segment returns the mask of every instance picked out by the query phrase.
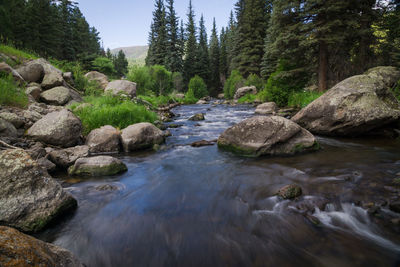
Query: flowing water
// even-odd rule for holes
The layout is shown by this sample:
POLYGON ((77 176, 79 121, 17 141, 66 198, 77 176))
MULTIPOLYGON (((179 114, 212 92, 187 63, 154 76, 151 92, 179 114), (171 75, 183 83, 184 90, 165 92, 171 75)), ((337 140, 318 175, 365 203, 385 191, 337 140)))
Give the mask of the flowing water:
POLYGON ((184 126, 171 130, 172 134, 158 152, 144 152, 119 156, 127 165, 129 169, 126 173, 112 177, 84 179, 79 184, 60 178, 61 182, 79 201, 79 207, 75 213, 38 237, 69 249, 88 266, 310 266, 398 266, 400 262, 399 214, 391 212, 384 201, 399 197, 399 192, 393 187, 387 188, 400 171, 400 146, 399 142, 377 139, 344 139, 318 138, 323 148, 320 152, 290 157, 243 158, 218 150, 217 146, 194 148, 187 145, 195 141, 216 139, 226 128, 254 114, 254 110, 248 106, 204 105, 180 106, 172 111, 178 116, 173 123, 184 126), (294 201, 280 200, 274 195, 281 186, 295 182, 303 188, 303 196, 294 201), (377 214, 368 213, 364 203, 384 203, 377 214), (192 114, 206 112, 206 120, 201 122, 187 121, 192 114))

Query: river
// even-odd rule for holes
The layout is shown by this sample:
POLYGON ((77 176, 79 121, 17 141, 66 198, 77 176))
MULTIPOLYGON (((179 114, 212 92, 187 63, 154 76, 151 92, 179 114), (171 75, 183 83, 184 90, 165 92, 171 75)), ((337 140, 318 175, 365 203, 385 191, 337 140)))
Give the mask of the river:
POLYGON ((77 180, 58 177, 63 186, 77 198, 79 206, 76 212, 39 235, 41 239, 69 249, 89 267, 112 266, 359 266, 398 266, 400 259, 399 214, 391 212, 384 201, 399 197, 399 192, 389 186, 400 171, 400 142, 381 139, 338 139, 317 137, 323 149, 319 152, 289 157, 242 158, 219 150, 216 145, 198 148, 187 146, 194 141, 215 139, 228 127, 254 114, 254 108, 244 106, 210 105, 179 106, 172 111, 178 115, 172 123, 184 125, 170 130, 172 135, 157 153, 152 151, 118 155, 130 169, 125 173, 117 176, 77 180), (280 200, 274 195, 280 187, 291 183, 297 183, 303 188, 303 196, 294 201, 280 200), (200 112, 206 113, 206 120, 199 122, 188 121, 189 116, 200 112), (369 202, 383 204, 376 215, 367 211, 369 202))

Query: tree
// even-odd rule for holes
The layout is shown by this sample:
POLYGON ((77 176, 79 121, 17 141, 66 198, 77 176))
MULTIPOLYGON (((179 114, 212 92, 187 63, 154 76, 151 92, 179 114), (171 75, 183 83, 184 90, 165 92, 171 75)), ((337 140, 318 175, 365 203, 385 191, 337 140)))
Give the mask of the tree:
POLYGON ((196 47, 197 49, 196 35, 195 16, 192 5, 192 1, 190 0, 189 3, 188 13, 187 15, 188 21, 186 25, 186 31, 187 37, 185 49, 184 68, 183 67, 184 84, 188 84, 190 79, 196 74, 196 47))
POLYGON ((113 62, 109 59, 105 57, 98 57, 92 62, 92 66, 94 70, 98 71, 107 75, 113 75, 115 72, 115 70, 113 62))
POLYGON ((197 49, 196 62, 196 74, 200 76, 206 83, 207 84, 209 84, 210 80, 210 65, 209 58, 208 43, 208 39, 206 30, 204 22, 204 18, 202 14, 200 19, 199 26, 199 41, 197 49))
POLYGON ((155 10, 153 13, 153 21, 151 25, 151 30, 149 36, 149 49, 148 54, 146 60, 146 64, 151 65, 166 65, 167 59, 166 53, 167 47, 167 31, 166 12, 163 0, 155 0, 155 10))
POLYGON ((125 55, 125 53, 121 50, 120 49, 114 61, 114 66, 116 73, 120 76, 122 76, 126 74, 127 73, 128 63, 128 62, 125 55))
POLYGON ((178 34, 179 27, 178 22, 178 18, 175 11, 174 6, 174 0, 167 0, 167 9, 168 9, 166 21, 168 41, 167 39, 166 65, 169 70, 173 72, 181 72, 183 63, 182 59, 182 55, 180 47, 180 42, 178 34))
POLYGON ((227 77, 228 73, 229 66, 228 65, 228 59, 227 40, 227 35, 225 31, 225 30, 224 26, 221 30, 221 33, 219 38, 220 44, 220 57, 219 62, 220 60, 219 70, 220 76, 220 80, 224 83, 227 77))
POLYGON ((213 27, 211 36, 210 47, 210 68, 211 72, 210 87, 210 95, 216 96, 220 88, 220 52, 219 41, 217 33, 216 24, 215 18, 214 17, 213 23, 213 27))
POLYGON ((204 97, 208 95, 206 83, 204 81, 200 76, 196 75, 190 80, 188 87, 188 95, 193 96, 193 97, 198 99, 204 97))

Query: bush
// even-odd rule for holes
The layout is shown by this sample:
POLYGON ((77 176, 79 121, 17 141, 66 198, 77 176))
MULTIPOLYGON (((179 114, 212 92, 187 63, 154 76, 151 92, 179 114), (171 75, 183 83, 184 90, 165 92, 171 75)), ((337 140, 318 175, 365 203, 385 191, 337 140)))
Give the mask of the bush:
POLYGON ((316 99, 320 97, 323 93, 317 92, 304 91, 302 92, 297 92, 290 95, 288 101, 288 106, 292 107, 303 108, 305 107, 316 99))
POLYGON ((241 87, 245 84, 245 80, 237 70, 233 70, 230 76, 226 81, 224 86, 224 90, 225 98, 228 99, 232 99, 237 89, 241 87))
POLYGON ((112 61, 109 59, 105 57, 97 57, 92 63, 93 69, 100 72, 105 74, 106 75, 110 76, 114 75, 115 71, 114 65, 112 61))
POLYGON ((151 86, 151 80, 150 71, 149 67, 145 66, 141 67, 137 66, 133 66, 130 70, 128 74, 128 80, 136 83, 137 85, 137 94, 140 95, 144 95, 146 92, 146 90, 150 90, 151 86))
POLYGON ((240 104, 249 103, 253 103, 257 98, 257 96, 252 94, 246 94, 246 95, 242 97, 239 100, 238 98, 238 103, 240 104))
POLYGON ((182 74, 178 72, 174 72, 172 75, 172 81, 174 89, 178 92, 183 92, 184 90, 184 83, 183 76, 182 74))
POLYGON ((33 53, 28 52, 17 49, 11 46, 0 44, 0 53, 4 54, 8 56, 12 56, 15 58, 12 60, 5 60, 7 64, 11 66, 12 67, 14 67, 19 64, 22 64, 24 60, 29 59, 35 59, 39 58, 33 53))
POLYGON ((207 87, 204 81, 200 76, 197 75, 191 79, 189 83, 188 90, 188 97, 192 98, 193 97, 199 99, 208 95, 207 87))
POLYGON ((172 90, 172 73, 168 71, 167 70, 164 66, 158 65, 153 65, 150 70, 152 82, 152 91, 158 95, 168 95, 172 90))
POLYGON ((94 106, 85 107, 76 111, 75 112, 76 107, 73 107, 74 112, 81 120, 84 127, 84 134, 87 135, 92 130, 105 125, 111 125, 117 128, 122 129, 127 127, 130 125, 141 122, 150 122, 152 123, 158 119, 157 115, 153 112, 147 110, 144 106, 135 104, 129 100, 122 100, 117 97, 106 95, 107 96, 95 97, 93 96, 85 98, 85 102, 92 104, 94 106))
POLYGON ((12 76, 10 75, 0 75, 0 105, 4 105, 13 106, 24 108, 28 105, 28 98, 24 91, 24 88, 19 88, 16 84, 12 76))
POLYGON ((257 91, 261 91, 263 89, 264 83, 263 81, 258 75, 254 74, 250 74, 247 79, 245 83, 246 86, 255 86, 257 89, 257 91))
POLYGON ((156 107, 165 106, 174 103, 181 103, 183 102, 182 99, 176 98, 173 94, 166 96, 156 96, 142 95, 138 97, 150 103, 154 106, 156 107))

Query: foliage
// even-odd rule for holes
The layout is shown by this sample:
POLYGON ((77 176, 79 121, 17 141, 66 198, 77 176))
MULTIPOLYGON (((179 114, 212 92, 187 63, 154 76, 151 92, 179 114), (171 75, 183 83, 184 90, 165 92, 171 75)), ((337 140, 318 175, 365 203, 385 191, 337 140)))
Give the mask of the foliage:
POLYGON ((320 92, 302 91, 300 92, 295 92, 290 95, 288 101, 288 106, 293 107, 299 108, 303 108, 321 96, 324 93, 320 92))
POLYGON ((220 83, 220 47, 219 40, 217 34, 216 23, 215 18, 214 18, 212 31, 210 43, 210 66, 211 72, 209 86, 210 86, 209 90, 209 94, 215 96, 217 95, 219 91, 221 86, 220 83))
POLYGON ((178 20, 174 7, 174 0, 166 0, 167 5, 166 22, 167 33, 168 41, 167 39, 166 63, 167 69, 172 72, 181 72, 183 67, 182 53, 183 51, 182 47, 182 42, 178 34, 179 29, 178 20))
POLYGON ((225 85, 224 86, 224 90, 225 98, 228 99, 232 99, 237 89, 243 86, 245 82, 245 80, 239 72, 240 71, 234 70, 233 70, 230 76, 226 81, 225 85))
POLYGON ((152 91, 158 95, 166 95, 170 93, 172 88, 172 73, 166 70, 165 66, 155 65, 150 68, 151 77, 153 83, 152 87, 152 91))
POLYGON ((144 95, 146 91, 146 90, 150 90, 151 86, 152 88, 151 82, 152 84, 150 72, 150 67, 144 66, 140 67, 138 66, 134 66, 132 67, 131 67, 127 77, 129 81, 135 82, 137 85, 137 94, 140 95, 144 95))
POLYGON ((196 56, 197 42, 196 35, 195 16, 191 0, 189 2, 189 8, 187 16, 188 21, 186 25, 186 44, 184 54, 185 54, 184 61, 183 70, 184 84, 188 84, 190 79, 196 75, 196 66, 197 60, 196 56))
POLYGON ((204 80, 206 84, 210 84, 210 77, 211 73, 210 68, 210 62, 208 44, 208 39, 203 14, 200 19, 199 26, 199 42, 197 46, 196 53, 196 74, 202 78, 204 80))
POLYGON ((153 122, 158 119, 156 114, 147 110, 144 106, 135 104, 129 100, 121 100, 120 98, 108 95, 98 97, 93 96, 85 97, 85 102, 89 103, 93 106, 84 107, 79 109, 73 108, 73 112, 80 118, 84 127, 84 135, 88 134, 92 130, 105 125, 111 125, 117 128, 122 129, 127 127, 130 125, 141 122, 153 122))
POLYGON ((28 98, 24 91, 24 88, 19 88, 16 84, 12 76, 13 75, 4 76, 6 75, 0 75, 0 105, 4 105, 13 106, 24 108, 28 105, 28 98))
POLYGON ((246 94, 246 95, 242 97, 239 100, 238 98, 238 103, 240 104, 249 103, 253 103, 257 98, 257 96, 253 94, 246 94))
POLYGON ((396 87, 394 87, 393 92, 397 99, 400 101, 400 79, 397 83, 396 87))
POLYGON ((193 97, 199 99, 208 95, 207 87, 204 81, 200 76, 197 75, 191 79, 189 83, 188 96, 189 94, 190 97, 195 96, 193 97))
POLYGON ((115 70, 114 65, 112 61, 106 57, 98 57, 92 62, 93 68, 93 69, 100 72, 106 74, 104 75, 112 76, 115 72, 115 70))
POLYGON ((132 67, 128 75, 128 80, 137 83, 137 94, 142 95, 149 94, 146 92, 151 91, 151 94, 159 95, 163 95, 165 96, 172 92, 173 84, 173 76, 171 72, 167 71, 165 67, 160 65, 155 65, 150 67, 145 66, 141 67, 137 66, 132 67))
POLYGON ((122 50, 119 50, 118 54, 117 55, 113 61, 114 68, 117 75, 120 77, 124 76, 127 72, 128 64, 125 54, 122 50))
POLYGON ((254 74, 250 74, 246 80, 245 85, 248 86, 255 86, 257 89, 257 91, 263 90, 264 82, 258 75, 254 74))
POLYGON ((184 89, 183 76, 180 72, 175 72, 172 74, 172 78, 173 88, 178 92, 183 92, 184 89))
POLYGON ((159 107, 168 105, 174 103, 183 103, 183 100, 179 98, 172 94, 166 96, 160 95, 161 96, 147 95, 143 95, 137 96, 141 99, 146 101, 150 103, 155 107, 159 107))
POLYGON ((0 53, 5 54, 5 55, 14 57, 16 60, 15 62, 14 60, 6 62, 8 64, 13 67, 16 65, 21 64, 24 60, 31 59, 35 59, 39 58, 33 53, 30 53, 22 50, 20 49, 16 49, 15 47, 7 45, 0 44, 0 53))

